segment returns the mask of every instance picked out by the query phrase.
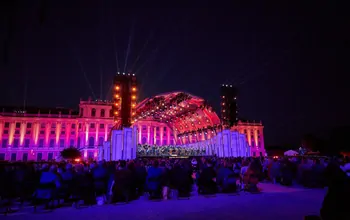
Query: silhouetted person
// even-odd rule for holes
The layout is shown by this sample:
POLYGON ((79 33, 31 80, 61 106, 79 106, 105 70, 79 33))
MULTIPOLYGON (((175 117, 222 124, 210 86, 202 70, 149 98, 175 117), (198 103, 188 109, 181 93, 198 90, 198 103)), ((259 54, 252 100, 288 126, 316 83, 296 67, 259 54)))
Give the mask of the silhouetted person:
POLYGON ((120 161, 120 163, 115 173, 114 182, 112 192, 113 190, 113 197, 112 201, 117 202, 123 201, 128 202, 131 188, 133 181, 132 176, 133 178, 132 173, 126 166, 126 162, 124 161, 120 161))
POLYGON ((337 162, 333 161, 327 167, 325 171, 325 175, 326 183, 328 186, 328 191, 324 199, 320 213, 323 220, 342 220, 349 219, 350 214, 350 210, 349 206, 347 202, 350 197, 350 181, 345 172, 343 172, 337 162))
POLYGON ((217 189, 216 184, 216 173, 213 167, 213 165, 211 161, 207 159, 206 164, 203 169, 199 176, 198 183, 199 189, 199 193, 206 194, 212 194, 216 193, 217 189))

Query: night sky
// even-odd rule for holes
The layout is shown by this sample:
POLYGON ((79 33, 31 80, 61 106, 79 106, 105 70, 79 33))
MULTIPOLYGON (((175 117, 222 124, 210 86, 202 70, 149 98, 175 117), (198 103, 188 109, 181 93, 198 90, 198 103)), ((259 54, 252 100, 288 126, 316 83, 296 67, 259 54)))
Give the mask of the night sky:
POLYGON ((0 8, 2 15, 0 41, 1 54, 0 105, 13 105, 21 107, 25 99, 28 106, 56 107, 60 106, 77 108, 80 98, 86 99, 90 96, 103 99, 109 99, 112 79, 117 70, 136 73, 140 82, 140 99, 161 93, 182 90, 207 99, 218 110, 221 83, 232 83, 239 88, 238 105, 241 118, 252 120, 262 120, 265 127, 265 145, 293 144, 297 147, 303 134, 308 133, 324 136, 334 127, 348 124, 350 111, 347 97, 350 91, 341 63, 346 54, 341 52, 340 48, 346 48, 345 40, 349 39, 347 17, 336 11, 336 5, 312 2, 301 5, 277 5, 255 4, 207 5, 167 8, 156 7, 152 8, 126 8, 117 1, 108 0, 92 1, 17 1, 13 0, 3 4, 0 8))

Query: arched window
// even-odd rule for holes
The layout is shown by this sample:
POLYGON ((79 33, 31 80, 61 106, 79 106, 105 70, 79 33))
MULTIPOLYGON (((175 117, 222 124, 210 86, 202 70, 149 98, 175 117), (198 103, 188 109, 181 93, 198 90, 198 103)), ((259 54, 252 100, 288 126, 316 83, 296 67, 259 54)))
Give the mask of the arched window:
POLYGON ((78 137, 77 144, 77 148, 81 147, 80 146, 80 137, 78 137))
POLYGON ((83 116, 83 112, 85 112, 83 110, 85 109, 81 108, 80 109, 80 116, 83 116))
POLYGON ((109 117, 113 117, 113 109, 111 109, 109 115, 109 117))
POLYGON ((103 108, 100 113, 100 117, 105 117, 105 110, 103 108))
POLYGON ((94 107, 91 111, 91 117, 95 117, 96 115, 96 109, 94 107))
POLYGON ((94 137, 90 137, 89 140, 89 144, 88 142, 89 146, 94 146, 94 137))
POLYGON ((99 142, 99 146, 103 146, 104 138, 103 137, 99 137, 98 144, 99 142))

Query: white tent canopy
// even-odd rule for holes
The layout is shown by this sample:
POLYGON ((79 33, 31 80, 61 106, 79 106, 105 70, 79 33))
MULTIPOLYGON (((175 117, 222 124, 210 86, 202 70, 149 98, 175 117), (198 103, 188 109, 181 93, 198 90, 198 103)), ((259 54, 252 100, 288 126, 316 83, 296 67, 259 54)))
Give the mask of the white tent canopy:
POLYGON ((289 150, 283 153, 285 154, 283 155, 288 156, 294 156, 299 154, 299 153, 293 150, 289 150))

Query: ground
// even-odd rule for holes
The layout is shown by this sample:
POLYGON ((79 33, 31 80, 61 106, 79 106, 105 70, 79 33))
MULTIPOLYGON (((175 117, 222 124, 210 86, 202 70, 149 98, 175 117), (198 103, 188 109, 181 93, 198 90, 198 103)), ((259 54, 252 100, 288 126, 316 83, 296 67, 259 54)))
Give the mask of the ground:
MULTIPOLYGON (((28 207, 6 217, 9 219, 26 219, 31 218, 49 220, 61 219, 62 220, 75 219, 79 218, 84 220, 95 219, 131 219, 135 220, 140 219, 162 219, 166 220, 185 219, 198 219, 202 220, 209 219, 218 219, 222 220, 227 219, 256 219, 263 220, 267 219, 286 220, 295 220, 302 219, 306 215, 318 215, 326 191, 319 189, 306 189, 299 187, 284 187, 279 185, 267 184, 259 184, 263 191, 261 194, 254 194, 242 193, 236 196, 219 194, 215 197, 194 196, 187 200, 171 200, 154 202, 141 199, 128 204, 112 205, 94 206, 86 208, 76 209, 70 207, 57 209, 48 213, 44 213, 34 214, 32 208, 28 207)), ((3 215, 0 219, 4 218, 3 215)))

